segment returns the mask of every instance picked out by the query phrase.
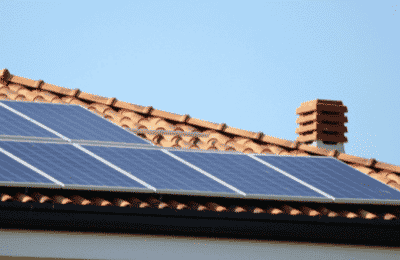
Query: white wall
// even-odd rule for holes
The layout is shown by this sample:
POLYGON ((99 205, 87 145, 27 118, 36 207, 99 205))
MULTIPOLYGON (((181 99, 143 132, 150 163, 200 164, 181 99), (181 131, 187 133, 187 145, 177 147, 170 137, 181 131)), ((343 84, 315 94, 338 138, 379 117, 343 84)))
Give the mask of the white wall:
POLYGON ((307 243, 284 242, 251 240, 198 238, 165 236, 135 235, 101 234, 73 232, 27 231, 1 229, 0 234, 0 255, 15 256, 52 257, 75 258, 120 259, 186 259, 193 260, 200 259, 204 260, 219 259, 271 259, 275 260, 284 259, 305 259, 309 260, 318 259, 400 259, 400 249, 394 249, 339 245, 307 243))

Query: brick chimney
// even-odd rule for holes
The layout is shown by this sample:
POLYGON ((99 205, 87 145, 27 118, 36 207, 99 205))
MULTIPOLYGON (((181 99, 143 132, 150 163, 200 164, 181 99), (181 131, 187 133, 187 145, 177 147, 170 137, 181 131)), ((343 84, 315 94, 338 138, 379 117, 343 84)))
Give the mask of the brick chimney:
POLYGON ((344 134, 348 131, 344 123, 348 122, 347 117, 343 114, 348 111, 346 106, 343 105, 341 101, 321 100, 315 100, 302 103, 300 107, 295 110, 299 117, 296 121, 300 126, 296 129, 296 133, 299 134, 296 141, 300 143, 313 145, 317 147, 332 150, 337 150, 342 153, 344 153, 344 143, 348 142, 344 134))

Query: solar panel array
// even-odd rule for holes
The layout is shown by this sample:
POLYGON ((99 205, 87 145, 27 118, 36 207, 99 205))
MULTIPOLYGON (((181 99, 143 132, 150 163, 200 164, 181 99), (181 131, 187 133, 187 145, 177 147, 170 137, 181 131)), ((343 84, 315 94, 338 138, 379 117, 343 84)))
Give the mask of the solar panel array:
POLYGON ((0 185, 7 185, 89 189, 124 190, 161 193, 270 199, 375 203, 391 203, 400 204, 400 192, 341 162, 334 158, 320 157, 299 157, 268 155, 251 155, 239 153, 195 151, 191 150, 163 149, 152 145, 147 141, 80 106, 70 105, 8 101, 0 101, 0 185))

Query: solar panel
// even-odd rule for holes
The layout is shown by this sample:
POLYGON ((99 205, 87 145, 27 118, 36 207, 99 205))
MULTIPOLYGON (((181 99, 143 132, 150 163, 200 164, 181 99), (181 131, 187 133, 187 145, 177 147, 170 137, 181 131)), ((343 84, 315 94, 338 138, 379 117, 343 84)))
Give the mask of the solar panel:
MULTIPOLYGON (((138 189, 144 189, 147 188, 133 179, 110 167, 98 160, 69 144, 34 143, 22 142, 17 142, 1 141, 0 148, 49 175, 65 185, 80 185, 91 186, 114 187, 126 187, 138 189)), ((30 177, 26 179, 22 179, 22 181, 31 181, 30 177)))
POLYGON ((170 151, 174 154, 207 172, 217 177, 246 193, 246 197, 261 197, 282 198, 286 197, 311 198, 315 200, 327 198, 325 196, 278 172, 243 154, 235 153, 230 154, 222 153, 204 153, 198 152, 170 151))
POLYGON ((238 153, 185 151, 181 150, 150 148, 150 143, 80 106, 68 105, 5 101, 0 101, 0 184, 26 184, 44 187, 57 186, 115 189, 125 188, 129 190, 150 190, 151 192, 232 196, 245 196, 249 198, 293 199, 302 200, 325 201, 333 200, 340 202, 382 203, 391 202, 400 203, 400 192, 333 158, 321 157, 300 157, 265 155, 247 155, 238 153))
POLYGON ((82 146, 86 149, 129 172, 133 175, 156 188, 158 192, 164 191, 168 190, 173 193, 187 193, 196 194, 200 193, 210 195, 215 193, 231 195, 235 194, 235 190, 230 189, 214 180, 208 177, 159 150, 119 148, 114 147, 82 146))
POLYGON ((31 184, 41 184, 54 185, 55 183, 51 180, 41 175, 37 172, 30 168, 24 165, 14 157, 5 151, 0 147, 0 183, 4 185, 12 185, 20 183, 31 184))
POLYGON ((347 165, 344 163, 333 158, 321 157, 305 157, 267 156, 257 155, 258 158, 292 175, 317 188, 322 190, 335 198, 335 200, 351 201, 364 200, 400 200, 400 192, 347 165))
POLYGON ((1 106, 2 105, 0 102, 0 135, 15 136, 24 136, 47 137, 58 137, 53 134, 40 127, 29 121, 21 117, 1 106))
MULTIPOLYGON (((70 139, 105 141, 122 142, 128 143, 151 144, 130 132, 110 122, 90 111, 78 105, 71 105, 47 103, 26 102, 4 101, 0 101, 5 105, 33 119, 70 139)), ((13 118, 19 118, 16 114, 13 118)))

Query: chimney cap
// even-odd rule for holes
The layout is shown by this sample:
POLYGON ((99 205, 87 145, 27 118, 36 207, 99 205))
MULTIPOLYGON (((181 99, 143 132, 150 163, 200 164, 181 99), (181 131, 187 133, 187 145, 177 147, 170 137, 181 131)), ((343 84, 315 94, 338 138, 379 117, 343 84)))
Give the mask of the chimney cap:
POLYGON ((342 101, 327 100, 319 99, 315 99, 317 100, 313 100, 301 103, 300 107, 296 109, 296 114, 300 115, 303 114, 312 112, 316 111, 320 113, 326 111, 324 112, 344 113, 348 112, 347 107, 343 105, 342 101))
POLYGON ((312 143, 319 147, 327 149, 338 149, 340 153, 344 151, 343 143, 347 143, 347 139, 344 134, 348 131, 344 124, 348 120, 344 113, 347 112, 347 107, 343 105, 342 101, 317 99, 311 101, 303 102, 300 107, 296 109, 296 112, 299 116, 296 121, 300 126, 295 130, 298 135, 296 142, 308 144, 312 143))

